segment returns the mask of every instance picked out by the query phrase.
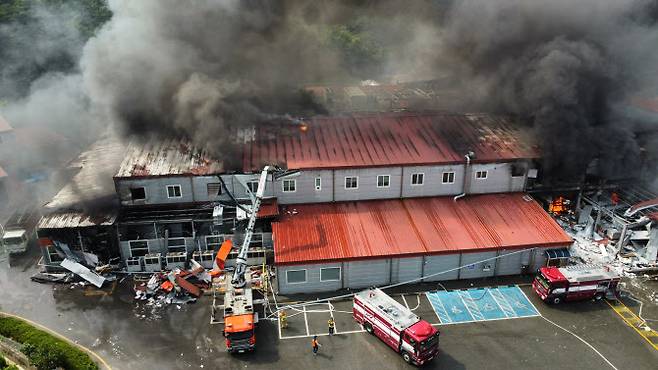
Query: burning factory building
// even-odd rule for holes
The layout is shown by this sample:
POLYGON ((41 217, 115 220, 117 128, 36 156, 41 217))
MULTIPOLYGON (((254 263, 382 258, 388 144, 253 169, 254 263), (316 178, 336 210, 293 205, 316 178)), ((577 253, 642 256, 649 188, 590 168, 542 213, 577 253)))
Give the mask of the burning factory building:
MULTIPOLYGON (((532 197, 522 193, 536 181, 539 150, 521 126, 510 117, 483 114, 423 113, 362 113, 305 119, 299 122, 256 126, 240 145, 241 168, 227 168, 224 163, 184 140, 132 140, 124 145, 111 135, 99 141, 79 158, 80 173, 45 207, 50 211, 40 222, 39 238, 47 268, 56 270, 65 258, 90 267, 110 264, 127 273, 147 273, 188 268, 193 260, 208 269, 224 240, 230 240, 239 245, 250 202, 248 192, 255 192, 263 165, 274 165, 296 173, 282 178, 268 176, 248 256, 250 264, 274 263, 277 273, 277 288, 281 293, 310 292, 369 286, 376 283, 392 283, 467 264, 470 268, 435 278, 445 280, 528 273, 545 264, 549 252, 568 247, 572 241, 532 197), (114 174, 101 179, 95 173, 101 168, 114 174), (508 257, 495 257, 517 251, 508 257)), ((227 267, 234 263, 235 250, 227 258, 227 267)))

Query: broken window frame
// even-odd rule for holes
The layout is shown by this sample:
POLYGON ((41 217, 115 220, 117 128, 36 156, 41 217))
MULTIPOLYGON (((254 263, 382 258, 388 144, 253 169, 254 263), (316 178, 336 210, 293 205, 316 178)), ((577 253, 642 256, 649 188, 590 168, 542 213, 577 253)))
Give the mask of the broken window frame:
POLYGON ((291 193, 296 192, 296 179, 284 179, 282 182, 282 191, 285 193, 291 193))
POLYGON ((221 246, 223 242, 227 239, 225 234, 218 234, 214 235, 209 235, 205 236, 206 249, 209 250, 218 250, 221 246), (212 238, 217 238, 217 242, 209 242, 209 239, 214 239, 212 238))
POLYGON ((137 201, 146 200, 147 196, 145 187, 131 187, 129 189, 131 196, 131 200, 133 201, 137 201), (135 195, 134 191, 140 190, 140 188, 144 195, 143 198, 136 198, 135 195))
POLYGON ((454 184, 455 182, 455 172, 453 171, 447 171, 442 173, 442 184, 454 184))
POLYGON ((488 170, 477 170, 475 174, 475 178, 479 180, 484 180, 488 178, 488 170))
POLYGON ((256 194, 258 187, 259 181, 257 180, 254 180, 246 182, 246 185, 250 192, 254 194, 256 194))
POLYGON ((389 188, 390 186, 390 175, 378 175, 377 178, 377 188, 389 188))
POLYGON ((342 270, 341 272, 341 267, 327 267, 325 268, 321 268, 320 271, 320 281, 323 282, 339 281, 341 280, 341 276, 342 270), (338 273, 337 278, 323 278, 323 272, 326 270, 338 270, 338 273))
POLYGON ((358 189, 359 176, 347 176, 345 177, 344 188, 347 190, 354 190, 358 189))
POLYGON ((173 199, 182 198, 182 186, 179 184, 171 184, 166 186, 167 194, 168 199, 173 199), (176 194, 176 189, 178 189, 178 194, 176 194), (171 191, 171 190, 173 190, 173 196, 171 191))
POLYGON ((424 173, 422 172, 418 172, 420 173, 412 173, 411 176, 411 185, 414 186, 420 186, 424 185, 424 173))
POLYGON ((142 257, 147 254, 149 253, 149 245, 148 240, 130 240, 132 241, 128 241, 129 247, 130 257, 142 257), (135 250, 140 251, 144 250, 146 252, 143 254, 139 255, 135 255, 134 252, 135 250), (140 244, 145 243, 145 247, 134 247, 133 244, 137 244, 138 243, 140 244))
POLYGON ((50 262, 60 262, 64 260, 57 252, 54 246, 52 245, 48 245, 47 248, 48 257, 50 262))
POLYGON ((222 192, 222 188, 221 183, 217 182, 218 183, 207 183, 207 194, 209 198, 221 196, 222 192))
POLYGON ((290 270, 286 271, 286 283, 289 284, 303 284, 307 282, 307 270, 305 269, 299 269, 297 270, 290 270), (298 272, 303 272, 303 280, 293 281, 291 281, 290 277, 290 273, 300 273, 298 272))

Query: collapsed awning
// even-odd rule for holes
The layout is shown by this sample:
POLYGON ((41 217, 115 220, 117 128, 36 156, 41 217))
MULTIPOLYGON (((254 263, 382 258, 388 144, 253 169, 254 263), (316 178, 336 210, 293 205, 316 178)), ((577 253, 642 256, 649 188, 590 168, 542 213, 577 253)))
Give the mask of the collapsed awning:
POLYGON ((558 249, 546 250, 545 253, 548 259, 558 259, 568 258, 572 257, 568 249, 564 248, 560 249, 558 249))

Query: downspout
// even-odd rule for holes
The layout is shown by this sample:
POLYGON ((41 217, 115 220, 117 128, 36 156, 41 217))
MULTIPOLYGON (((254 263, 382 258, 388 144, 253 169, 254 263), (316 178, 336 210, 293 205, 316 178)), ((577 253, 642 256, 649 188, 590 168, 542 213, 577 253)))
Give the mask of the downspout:
POLYGON ((462 193, 454 197, 453 200, 456 201, 466 195, 467 189, 469 182, 470 177, 470 173, 471 157, 475 154, 471 151, 469 151, 465 156, 466 161, 465 163, 464 170, 463 189, 462 193))

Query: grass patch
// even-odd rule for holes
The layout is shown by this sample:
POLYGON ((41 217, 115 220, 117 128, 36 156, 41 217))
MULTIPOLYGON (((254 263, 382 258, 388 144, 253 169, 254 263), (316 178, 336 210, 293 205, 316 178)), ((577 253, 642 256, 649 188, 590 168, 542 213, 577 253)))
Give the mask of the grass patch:
POLYGON ((98 366, 89 356, 87 353, 72 345, 46 332, 36 328, 24 321, 11 317, 0 317, 0 335, 10 338, 23 345, 22 353, 23 351, 38 369, 51 369, 59 366, 68 370, 97 370, 98 366))

